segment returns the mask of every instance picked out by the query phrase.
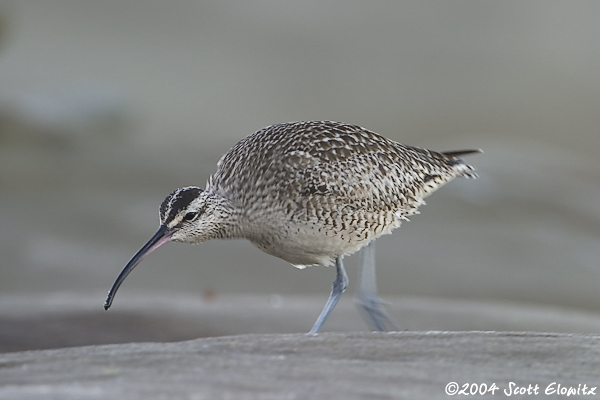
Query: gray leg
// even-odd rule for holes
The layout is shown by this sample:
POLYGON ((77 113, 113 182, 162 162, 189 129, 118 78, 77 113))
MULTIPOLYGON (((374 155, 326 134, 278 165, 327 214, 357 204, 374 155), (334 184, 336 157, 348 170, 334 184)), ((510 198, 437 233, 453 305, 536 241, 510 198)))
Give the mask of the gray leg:
POLYGON ((374 242, 372 242, 362 249, 361 253, 359 269, 359 279, 355 302, 363 312, 365 320, 371 329, 379 331, 398 330, 396 323, 384 308, 385 302, 379 296, 377 291, 375 269, 375 251, 374 242))
POLYGON ((332 285, 332 288, 330 296, 320 315, 309 333, 318 333, 327 319, 329 315, 336 305, 347 287, 348 283, 348 278, 344 268, 341 255, 336 260, 336 277, 332 285))

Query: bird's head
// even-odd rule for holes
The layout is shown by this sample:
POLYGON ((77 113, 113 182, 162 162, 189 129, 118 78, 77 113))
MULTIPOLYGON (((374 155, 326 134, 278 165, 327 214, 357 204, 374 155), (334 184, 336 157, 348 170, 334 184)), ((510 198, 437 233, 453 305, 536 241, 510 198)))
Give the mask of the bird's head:
POLYGON ((159 228, 155 233, 130 260, 117 278, 108 294, 104 307, 107 311, 111 304, 116 292, 129 273, 141 262, 143 258, 165 243, 171 241, 195 244, 214 238, 228 236, 224 229, 231 225, 226 222, 231 222, 231 209, 223 198, 202 190, 198 187, 191 186, 174 190, 164 200, 159 208, 160 224, 159 228))
POLYGON ((209 239, 217 237, 221 226, 222 221, 226 218, 228 214, 217 197, 197 187, 191 187, 178 188, 172 192, 165 198, 160 207, 159 213, 160 217, 160 226, 165 228, 165 233, 171 241, 194 244, 201 243, 209 239))

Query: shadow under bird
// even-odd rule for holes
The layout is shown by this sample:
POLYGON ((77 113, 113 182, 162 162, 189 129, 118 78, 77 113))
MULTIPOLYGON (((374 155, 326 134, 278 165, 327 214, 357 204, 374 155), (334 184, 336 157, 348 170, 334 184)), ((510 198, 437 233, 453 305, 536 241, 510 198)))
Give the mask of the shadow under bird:
POLYGON ((145 245, 128 262, 109 291, 104 307, 108 311, 118 289, 128 275, 145 256, 169 241, 197 244, 211 239, 244 238, 263 251, 286 261, 299 268, 317 265, 336 266, 336 275, 329 298, 310 332, 318 333, 347 287, 348 279, 342 261, 343 257, 361 250, 359 281, 356 300, 371 328, 380 331, 396 329, 396 324, 385 309, 376 289, 373 241, 382 235, 389 234, 410 216, 416 214, 425 197, 457 176, 475 178, 474 168, 464 163, 460 157, 482 151, 478 149, 440 152, 400 144, 358 126, 328 121, 308 121, 276 124, 262 129, 238 142, 218 162, 216 172, 209 179, 205 189, 193 186, 176 189, 165 198, 160 207, 160 227, 145 245))

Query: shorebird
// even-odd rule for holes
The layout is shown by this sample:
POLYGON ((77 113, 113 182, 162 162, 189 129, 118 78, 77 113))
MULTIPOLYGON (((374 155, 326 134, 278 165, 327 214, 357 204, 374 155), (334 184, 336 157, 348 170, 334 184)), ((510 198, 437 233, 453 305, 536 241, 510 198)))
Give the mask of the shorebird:
POLYGON ((343 263, 343 257, 361 250, 359 281, 356 300, 372 329, 381 331, 395 329, 396 325, 378 295, 375 279, 374 242, 380 236, 389 234, 411 215, 417 214, 424 198, 457 176, 475 178, 474 168, 464 163, 460 157, 482 151, 478 149, 438 152, 401 144, 358 126, 328 121, 308 121, 276 124, 262 129, 239 141, 218 161, 216 172, 208 179, 205 189, 195 186, 176 189, 165 198, 159 209, 160 225, 157 231, 126 265, 109 291, 104 307, 108 311, 118 289, 128 275, 144 257, 165 243, 171 241, 197 244, 211 239, 244 238, 263 251, 286 261, 299 268, 318 265, 337 267, 329 298, 309 333, 318 333, 347 287, 348 279, 343 263))

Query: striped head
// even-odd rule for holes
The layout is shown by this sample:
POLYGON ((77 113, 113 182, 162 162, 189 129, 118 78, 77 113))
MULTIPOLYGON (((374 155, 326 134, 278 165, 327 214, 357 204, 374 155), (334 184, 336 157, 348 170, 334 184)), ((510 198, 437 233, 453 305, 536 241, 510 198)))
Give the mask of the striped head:
POLYGON ((192 186, 175 189, 163 201, 159 209, 160 226, 165 226, 171 233, 171 237, 177 232, 181 231, 185 232, 188 231, 195 221, 206 211, 207 205, 206 197, 203 190, 198 187, 192 186))
POLYGON ((198 187, 191 186, 177 189, 172 192, 165 198, 160 207, 159 212, 161 227, 165 226, 171 241, 194 244, 198 244, 211 239, 229 237, 233 236, 230 228, 233 222, 232 218, 233 210, 229 202, 221 196, 203 190, 198 187))
POLYGON ((124 268, 110 290, 104 306, 108 310, 116 292, 129 273, 140 263, 143 258, 164 244, 170 241, 197 244, 215 238, 234 237, 234 231, 231 226, 235 226, 234 211, 229 202, 222 197, 203 190, 198 187, 191 186, 174 190, 164 200, 159 208, 160 224, 159 228, 147 242, 131 259, 124 268))

